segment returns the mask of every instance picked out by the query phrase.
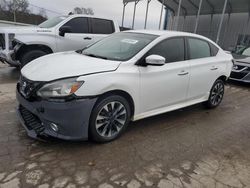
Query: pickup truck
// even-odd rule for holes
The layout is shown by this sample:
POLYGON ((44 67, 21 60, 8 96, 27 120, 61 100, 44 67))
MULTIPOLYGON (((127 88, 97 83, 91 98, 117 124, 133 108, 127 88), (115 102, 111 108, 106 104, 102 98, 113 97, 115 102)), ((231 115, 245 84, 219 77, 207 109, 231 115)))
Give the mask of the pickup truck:
POLYGON ((0 28, 0 61, 1 61, 15 67, 22 67, 26 64, 35 59, 45 55, 58 52, 79 50, 84 48, 91 44, 96 42, 108 35, 115 32, 119 32, 120 30, 118 23, 113 20, 81 15, 71 15, 69 16, 61 16, 49 19, 38 26, 12 27, 0 28))

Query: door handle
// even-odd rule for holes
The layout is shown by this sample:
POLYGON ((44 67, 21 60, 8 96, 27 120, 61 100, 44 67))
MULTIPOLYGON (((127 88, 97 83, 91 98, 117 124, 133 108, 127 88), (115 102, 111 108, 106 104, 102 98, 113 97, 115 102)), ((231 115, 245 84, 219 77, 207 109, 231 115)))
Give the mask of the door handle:
POLYGON ((186 71, 181 71, 181 72, 177 74, 180 76, 188 75, 190 73, 186 71))
POLYGON ((93 39, 89 37, 85 37, 84 40, 91 40, 93 39))
POLYGON ((214 66, 209 70, 213 70, 211 71, 216 70, 219 68, 214 66))

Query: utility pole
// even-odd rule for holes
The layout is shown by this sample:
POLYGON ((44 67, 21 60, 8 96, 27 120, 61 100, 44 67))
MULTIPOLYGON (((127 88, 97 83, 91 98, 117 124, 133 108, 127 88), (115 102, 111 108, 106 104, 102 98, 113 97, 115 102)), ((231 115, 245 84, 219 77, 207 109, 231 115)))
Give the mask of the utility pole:
POLYGON ((16 22, 16 0, 13 0, 13 12, 14 18, 14 22, 16 22))
POLYGON ((139 1, 140 0, 135 0, 134 8, 133 19, 132 25, 132 29, 134 29, 135 17, 136 11, 136 7, 139 1))
POLYGON ((160 16, 159 25, 159 31, 161 29, 161 25, 162 19, 163 10, 165 2, 165 0, 162 0, 161 4, 162 2, 162 4, 160 16))

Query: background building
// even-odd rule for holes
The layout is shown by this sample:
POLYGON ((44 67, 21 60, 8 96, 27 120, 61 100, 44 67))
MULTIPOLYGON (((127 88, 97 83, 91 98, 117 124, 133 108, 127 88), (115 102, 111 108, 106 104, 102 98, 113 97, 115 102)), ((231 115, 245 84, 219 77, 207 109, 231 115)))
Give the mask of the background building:
MULTIPOLYGON (((159 21, 159 29, 163 29, 183 31, 195 33, 203 35, 211 39, 216 42, 226 50, 233 50, 237 46, 245 45, 250 45, 250 0, 157 0, 162 3, 161 18, 155 22, 159 21), (164 23, 161 24, 162 19, 164 19, 164 23)), ((134 13, 136 10, 136 6, 141 0, 123 0, 124 6, 124 11, 127 4, 130 3, 134 3, 134 13)), ((148 13, 148 8, 150 5, 151 0, 144 0, 148 2, 148 7, 146 8, 145 19, 145 28, 146 28, 148 13)))

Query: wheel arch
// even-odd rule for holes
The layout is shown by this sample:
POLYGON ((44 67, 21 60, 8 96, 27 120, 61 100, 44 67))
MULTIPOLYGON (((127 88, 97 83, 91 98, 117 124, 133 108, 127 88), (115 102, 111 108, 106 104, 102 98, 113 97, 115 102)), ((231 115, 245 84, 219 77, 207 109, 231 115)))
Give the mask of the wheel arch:
POLYGON ((227 81, 228 77, 224 75, 220 76, 217 80, 221 80, 225 83, 227 81))
POLYGON ((53 52, 53 51, 49 46, 41 44, 33 44, 29 45, 23 44, 20 48, 16 53, 16 59, 19 60, 20 60, 21 56, 27 52, 33 50, 41 50, 47 53, 48 54, 54 53, 53 52))
POLYGON ((128 101, 131 111, 131 117, 135 116, 134 115, 135 109, 135 105, 134 101, 132 97, 128 92, 121 90, 113 90, 106 92, 100 95, 99 96, 97 102, 96 100, 96 104, 101 98, 113 95, 118 95, 123 97, 128 101))

